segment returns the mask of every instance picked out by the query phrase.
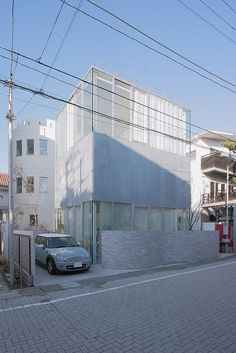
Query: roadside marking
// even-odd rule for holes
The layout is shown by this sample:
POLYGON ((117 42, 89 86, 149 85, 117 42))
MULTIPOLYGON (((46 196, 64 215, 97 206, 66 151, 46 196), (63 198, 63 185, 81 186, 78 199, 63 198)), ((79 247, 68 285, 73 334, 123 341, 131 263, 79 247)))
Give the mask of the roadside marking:
POLYGON ((41 306, 53 304, 73 299, 95 295, 108 292, 140 285, 155 282, 162 280, 180 276, 188 275, 191 274, 219 268, 231 265, 235 265, 236 261, 232 261, 227 263, 219 265, 211 266, 193 270, 187 271, 182 272, 164 276, 145 280, 137 282, 133 282, 128 284, 118 286, 99 290, 92 292, 83 293, 61 298, 50 300, 46 302, 40 302, 36 303, 28 304, 2 309, 0 309, 0 313, 5 312, 24 309, 41 306))

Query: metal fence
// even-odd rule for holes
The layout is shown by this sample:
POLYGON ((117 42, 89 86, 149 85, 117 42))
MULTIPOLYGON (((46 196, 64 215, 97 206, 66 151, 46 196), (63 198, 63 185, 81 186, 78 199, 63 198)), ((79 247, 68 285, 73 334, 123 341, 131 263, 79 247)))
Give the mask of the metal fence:
POLYGON ((14 256, 15 278, 19 277, 21 287, 25 287, 33 286, 35 282, 35 257, 34 240, 34 236, 35 236, 33 231, 29 231, 16 230, 14 233, 14 256))

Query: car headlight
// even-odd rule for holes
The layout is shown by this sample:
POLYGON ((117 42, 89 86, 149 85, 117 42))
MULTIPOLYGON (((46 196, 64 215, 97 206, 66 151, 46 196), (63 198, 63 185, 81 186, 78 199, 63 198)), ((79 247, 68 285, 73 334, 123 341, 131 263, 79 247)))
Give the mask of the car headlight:
POLYGON ((56 255, 55 253, 55 258, 58 260, 63 260, 63 256, 59 253, 57 253, 56 255))

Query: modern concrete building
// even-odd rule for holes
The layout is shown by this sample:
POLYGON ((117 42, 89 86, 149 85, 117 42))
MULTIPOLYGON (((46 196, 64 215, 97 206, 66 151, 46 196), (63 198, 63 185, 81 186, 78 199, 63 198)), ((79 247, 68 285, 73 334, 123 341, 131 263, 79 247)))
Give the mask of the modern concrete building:
POLYGON ((37 120, 36 118, 31 120, 22 120, 14 130, 13 135, 14 155, 13 159, 14 173, 14 216, 15 226, 22 229, 28 229, 36 226, 45 230, 53 230, 55 225, 54 196, 54 191, 55 187, 54 180, 55 158, 55 121, 46 119, 37 120))
POLYGON ((144 90, 122 79, 96 68, 92 67, 72 95, 69 101, 58 116, 56 123, 56 153, 55 186, 56 230, 74 235, 92 254, 94 262, 101 262, 101 230, 182 230, 188 227, 187 220, 190 203, 190 158, 185 154, 189 152, 190 132, 190 111, 183 107, 153 93, 144 90))
POLYGON ((201 214, 194 228, 197 229, 202 229, 202 222, 208 222, 225 221, 226 211, 227 173, 227 165, 229 168, 229 198, 228 202, 229 212, 229 218, 232 219, 233 211, 232 207, 236 202, 236 185, 230 181, 231 177, 235 175, 235 156, 233 153, 230 159, 228 149, 222 146, 222 142, 226 140, 232 140, 236 141, 236 136, 231 133, 216 131, 210 131, 194 136, 192 139, 191 164, 192 209, 198 209, 201 214))

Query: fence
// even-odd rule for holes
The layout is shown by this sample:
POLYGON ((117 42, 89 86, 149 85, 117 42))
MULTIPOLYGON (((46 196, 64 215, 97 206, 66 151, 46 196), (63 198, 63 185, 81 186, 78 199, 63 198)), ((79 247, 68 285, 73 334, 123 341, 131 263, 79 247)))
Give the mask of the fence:
POLYGON ((139 269, 174 263, 180 263, 193 262, 202 260, 215 259, 219 254, 219 236, 217 232, 213 231, 178 231, 174 232, 154 231, 147 232, 125 231, 102 231, 102 262, 105 267, 119 269, 139 269))
POLYGON ((33 286, 35 281, 35 259, 34 236, 34 231, 26 231, 18 230, 14 232, 14 259, 15 275, 18 271, 21 287, 26 286, 26 287, 33 286))

